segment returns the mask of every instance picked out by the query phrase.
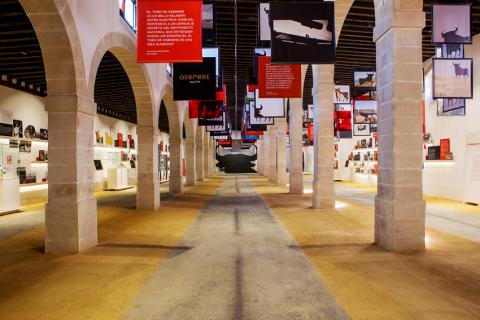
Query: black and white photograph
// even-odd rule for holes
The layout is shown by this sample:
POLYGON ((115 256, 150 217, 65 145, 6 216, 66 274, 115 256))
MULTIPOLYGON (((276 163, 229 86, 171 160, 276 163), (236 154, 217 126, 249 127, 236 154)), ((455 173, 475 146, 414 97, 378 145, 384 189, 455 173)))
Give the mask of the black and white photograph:
POLYGON ((12 136, 15 137, 23 138, 23 122, 20 120, 13 120, 13 132, 12 136))
POLYGON ((336 104, 335 107, 335 111, 339 112, 343 111, 350 112, 352 111, 352 105, 348 103, 345 103, 341 104, 336 104))
POLYGON ((27 141, 21 140, 19 144, 19 152, 30 153, 31 153, 31 147, 32 143, 31 141, 27 141))
MULTIPOLYGON (((40 129, 40 139, 43 140, 48 140, 48 129, 40 129)), ((103 135, 102 137, 102 145, 103 143, 103 135)))
POLYGON ((369 124, 354 124, 353 129, 353 135, 356 136, 369 136, 371 133, 369 124))
POLYGON ((206 130, 207 132, 218 131, 224 131, 228 129, 227 126, 227 120, 226 113, 224 113, 223 116, 223 123, 220 125, 208 125, 206 126, 206 130))
POLYGON ((464 45, 462 44, 443 44, 441 48, 442 48, 442 53, 440 57, 438 58, 464 58, 464 45))
POLYGON ((349 103, 350 101, 350 86, 348 85, 337 85, 335 86, 334 99, 334 103, 336 104, 345 103, 349 103))
POLYGON ((458 109, 463 108, 465 108, 466 104, 465 105, 466 100, 464 99, 438 99, 438 101, 441 101, 442 105, 442 110, 444 113, 447 112, 458 109))
POLYGON ((271 32, 270 28, 269 19, 270 3, 260 3, 259 6, 259 37, 260 41, 270 41, 271 39, 271 32))
POLYGON ((202 37, 203 43, 214 43, 215 41, 215 37, 214 14, 214 5, 212 4, 203 4, 202 7, 202 37))
POLYGON ((94 162, 95 169, 98 171, 101 170, 103 170, 103 166, 101 160, 99 160, 95 159, 94 162))
POLYGON ((469 99, 473 98, 473 80, 472 73, 473 63, 472 59, 441 59, 433 58, 433 99, 444 98, 462 98, 469 99))
POLYGON ((11 124, 4 123, 0 123, 0 135, 3 136, 12 136, 13 130, 13 125, 11 124))
MULTIPOLYGON (((444 111, 446 110, 444 105, 446 100, 455 100, 453 99, 437 99, 437 116, 465 116, 466 114, 466 109, 465 102, 463 106, 464 107, 459 107, 454 109, 450 109, 449 111, 444 111)), ((460 105, 461 101, 466 101, 463 99, 455 99, 456 101, 457 106, 460 105)), ((449 104, 449 102, 446 103, 449 104)), ((448 106, 447 109, 448 110, 448 106)))
POLYGON ((377 124, 377 101, 373 100, 356 100, 354 106, 354 111, 353 116, 355 124, 377 124))
POLYGON ((34 126, 33 125, 29 125, 25 128, 24 133, 24 137, 32 139, 36 137, 36 131, 34 126))
POLYGON ((10 139, 9 142, 9 148, 18 149, 19 147, 19 140, 10 139))
POLYGON ((259 98, 259 89, 255 89, 255 104, 254 108, 255 112, 255 117, 262 117, 266 118, 271 117, 276 118, 285 117, 285 113, 284 98, 259 98))
POLYGON ((335 46, 334 2, 328 2, 308 3, 282 2, 271 2, 270 8, 271 45, 272 53, 272 63, 311 64, 330 64, 336 62, 335 46))
POLYGON ((355 69, 354 72, 354 87, 358 89, 370 90, 375 91, 376 89, 376 72, 374 68, 371 68, 367 69, 355 69))
POLYGON ((435 44, 472 44, 471 15, 471 4, 434 4, 432 7, 432 15, 433 19, 432 26, 432 42, 435 44))
POLYGON ((255 103, 252 101, 251 101, 249 106, 250 108, 249 113, 250 119, 250 123, 253 125, 273 125, 274 123, 274 119, 276 118, 270 117, 264 117, 260 115, 258 116, 256 116, 255 107, 255 103))

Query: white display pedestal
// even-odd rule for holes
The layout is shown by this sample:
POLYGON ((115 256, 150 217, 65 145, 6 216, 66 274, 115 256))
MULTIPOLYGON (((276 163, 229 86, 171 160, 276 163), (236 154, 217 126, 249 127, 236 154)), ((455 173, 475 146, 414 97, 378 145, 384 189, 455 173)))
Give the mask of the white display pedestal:
POLYGON ((107 180, 107 190, 121 190, 129 188, 128 181, 128 169, 124 168, 116 168, 114 169, 108 169, 107 180))
POLYGON ((20 202, 19 181, 17 176, 12 174, 4 174, 0 176, 0 215, 20 211, 20 202))

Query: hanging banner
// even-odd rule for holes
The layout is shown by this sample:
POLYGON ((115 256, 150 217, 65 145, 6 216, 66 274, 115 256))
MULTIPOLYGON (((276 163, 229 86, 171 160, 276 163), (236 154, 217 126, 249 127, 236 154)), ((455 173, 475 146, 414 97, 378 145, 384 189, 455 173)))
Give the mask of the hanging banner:
MULTIPOLYGON (((249 107, 249 114, 250 124, 255 125, 274 125, 274 119, 276 118, 270 117, 264 117, 256 113, 255 105, 254 101, 251 101, 249 107)), ((245 106, 248 107, 248 106, 249 105, 245 106)))
POLYGON ((180 62, 202 62, 202 0, 164 0, 160 1, 156 0, 142 0, 138 2, 137 10, 138 14, 137 47, 137 63, 157 63, 180 62))
POLYGON ((214 5, 212 4, 203 4, 202 15, 202 35, 203 43, 207 43, 211 44, 215 43, 215 32, 214 9, 214 5))
POLYGON ((254 56, 253 67, 253 73, 254 73, 253 77, 252 82, 256 84, 258 83, 258 61, 259 57, 266 57, 266 56, 270 57, 271 55, 271 49, 269 48, 255 48, 253 58, 254 56))
POLYGON ((335 41, 334 2, 297 3, 293 2, 271 2, 269 14, 270 19, 271 35, 272 63, 317 64, 330 64, 335 63, 335 41))
POLYGON ((210 101, 199 101, 198 121, 198 125, 200 126, 219 125, 223 125, 224 119, 224 111, 222 106, 223 102, 221 101, 212 100, 210 101))
POLYGON ((258 88, 255 93, 255 105, 254 107, 255 117, 268 117, 281 118, 285 117, 285 113, 284 100, 283 98, 260 98, 258 88))
POLYGON ((198 117, 198 101, 196 100, 189 100, 189 118, 192 119, 197 119, 198 117))
POLYGON ((259 15, 258 13, 259 21, 259 37, 260 41, 270 41, 271 39, 271 34, 269 22, 269 18, 270 4, 268 3, 260 3, 259 6, 259 15))
POLYGON ((296 65, 290 64, 271 64, 271 57, 265 56, 261 56, 258 58, 259 68, 258 72, 259 94, 260 98, 302 98, 301 75, 301 65, 297 64, 296 65))
POLYGON ((173 70, 173 97, 175 101, 182 100, 216 100, 216 58, 203 58, 203 63, 175 63, 173 70))

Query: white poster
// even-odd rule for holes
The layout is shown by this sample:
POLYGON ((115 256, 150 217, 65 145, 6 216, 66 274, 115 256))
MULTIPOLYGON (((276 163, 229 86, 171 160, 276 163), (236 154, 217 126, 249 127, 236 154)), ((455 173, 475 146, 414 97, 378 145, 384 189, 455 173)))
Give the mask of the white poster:
POLYGON ((260 3, 259 6, 259 20, 260 40, 263 41, 270 41, 271 39, 271 35, 269 22, 269 18, 270 4, 268 3, 260 3))
POLYGON ((274 123, 274 118, 272 117, 262 117, 261 115, 257 114, 255 107, 255 103, 251 100, 249 107, 250 105, 249 116, 250 124, 253 125, 273 125, 274 123))
POLYGON ((284 98, 259 98, 259 89, 255 89, 255 104, 254 109, 255 113, 255 117, 272 117, 276 118, 285 117, 284 98))

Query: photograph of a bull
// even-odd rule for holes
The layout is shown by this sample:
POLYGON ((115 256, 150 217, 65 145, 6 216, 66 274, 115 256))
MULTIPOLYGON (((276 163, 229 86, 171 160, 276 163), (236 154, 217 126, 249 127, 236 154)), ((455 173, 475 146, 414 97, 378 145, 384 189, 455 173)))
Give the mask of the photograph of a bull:
POLYGON ((437 58, 432 58, 432 69, 433 73, 432 77, 433 85, 433 98, 436 99, 440 98, 445 99, 469 99, 473 98, 473 60, 470 58, 445 58, 441 59, 437 58))
POLYGON ((432 43, 437 45, 444 44, 472 44, 472 34, 471 13, 472 11, 471 4, 460 4, 436 4, 432 5, 432 43))
POLYGON ((467 68, 462 68, 459 63, 453 63, 453 64, 455 71, 455 76, 458 77, 468 77, 469 75, 469 69, 467 68))
POLYGON ((444 43, 451 44, 457 44, 470 43, 471 41, 471 37, 469 36, 462 36, 457 34, 458 30, 458 27, 454 28, 456 29, 446 32, 442 32, 440 36, 444 39, 444 43))

